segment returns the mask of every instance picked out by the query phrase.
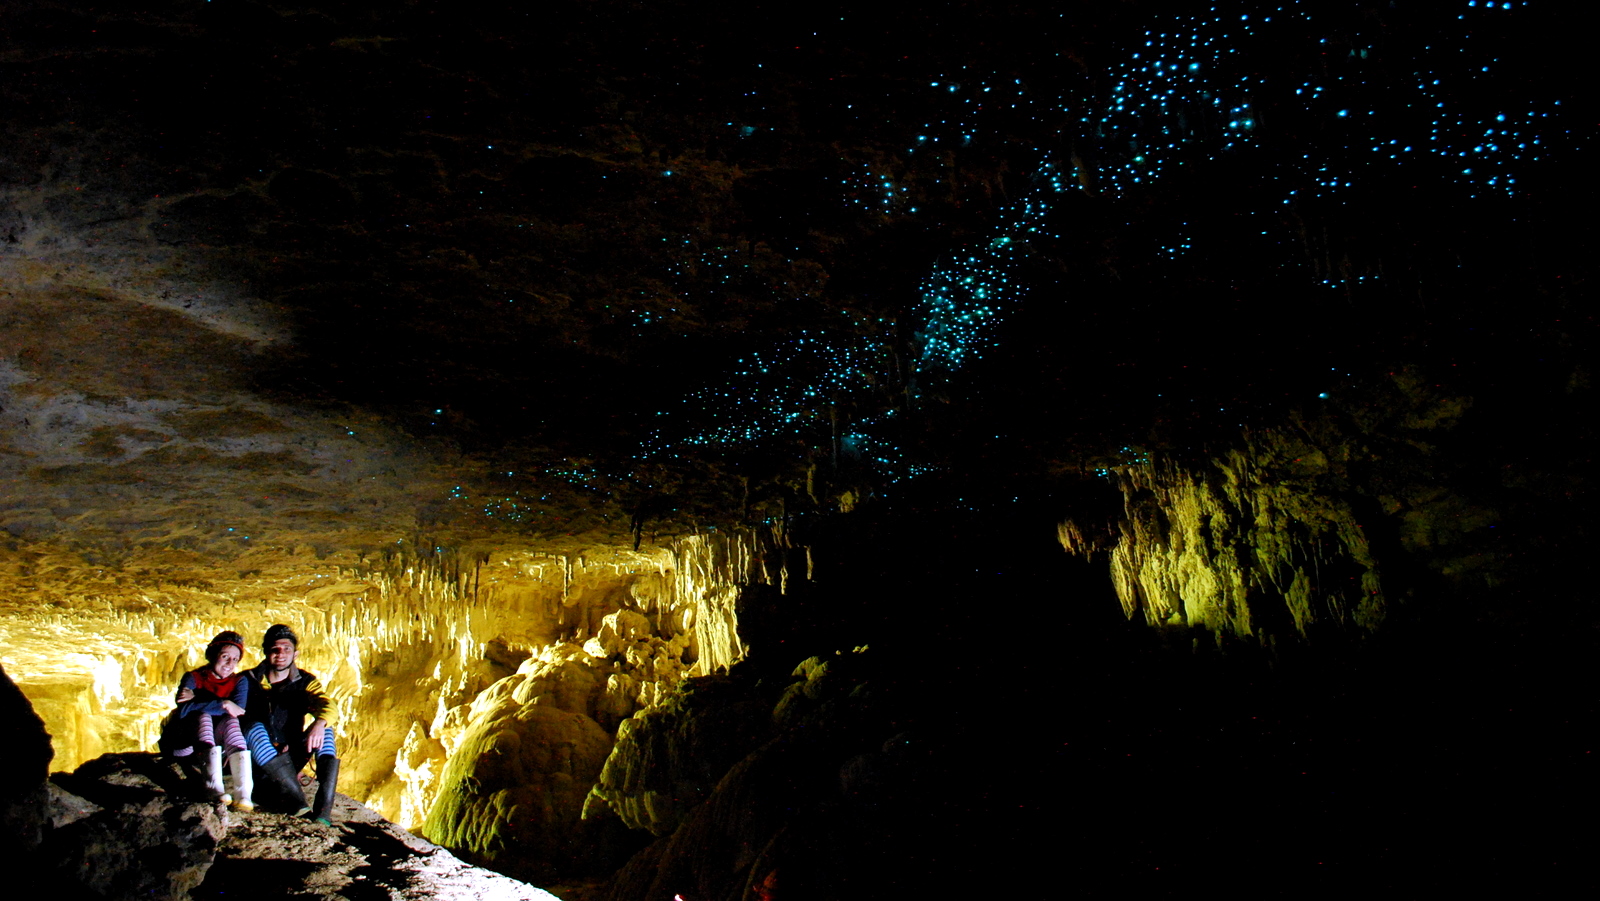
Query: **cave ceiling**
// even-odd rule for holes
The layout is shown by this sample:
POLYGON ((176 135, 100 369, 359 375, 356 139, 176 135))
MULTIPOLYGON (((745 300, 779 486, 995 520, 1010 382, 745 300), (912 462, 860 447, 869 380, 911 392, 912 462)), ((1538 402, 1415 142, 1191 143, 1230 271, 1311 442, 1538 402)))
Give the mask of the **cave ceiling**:
MULTIPOLYGON (((1369 683, 1401 719, 1513 695, 1549 660, 1579 671, 1600 632, 1589 604, 1593 413, 1591 54, 1561 10, 1531 3, 1008 3, 452 2, 5 2, 0 13, 0 661, 48 725, 60 769, 110 750, 151 749, 173 685, 215 630, 292 622, 307 638, 303 661, 332 685, 346 767, 340 788, 397 822, 460 837, 508 791, 550 813, 529 862, 561 845, 593 804, 661 834, 692 812, 662 803, 643 763, 705 699, 741 690, 762 731, 860 693, 849 668, 867 660, 929 713, 917 728, 970 730, 973 752, 948 772, 985 801, 1038 787, 993 762, 1038 746, 1037 782, 1059 784, 1067 755, 1105 747, 1104 783, 1184 798, 1226 782, 1190 754, 1221 731, 1183 708, 1213 689, 1157 661, 1156 648, 1237 648, 1255 664, 1314 645, 1332 660, 1388 660, 1369 683), (1136 765, 1117 739, 1079 741, 1079 719, 1172 745, 1136 765), (1194 739, 1156 738, 1153 697, 1194 739), (513 739, 527 758, 495 769, 513 739)), ((1388 764, 1391 745, 1344 735, 1335 716, 1314 753, 1388 764)), ((1119 843, 1161 821, 1117 794, 1102 840, 1119 843)), ((1034 805, 1053 860, 1068 801, 1034 805)), ((1455 800, 1462 771, 1425 762, 1455 800)), ((1284 710, 1305 703, 1293 678, 1282 680, 1284 710)), ((1242 764, 1236 790, 1268 795, 1242 764)), ((1317 691, 1348 701, 1331 668, 1317 691)))
POLYGON ((1586 233, 1567 227, 1571 207, 1593 190, 1571 161, 1588 102, 1567 33, 1533 14, 1475 6, 1455 20, 1377 4, 1280 12, 1253 3, 1195 15, 1158 3, 892 5, 868 14, 848 5, 171 2, 94 7, 31 0, 8 3, 0 31, 0 515, 10 604, 155 603, 152 585, 281 599, 397 545, 485 544, 575 554, 914 494, 922 484, 941 503, 1065 491, 1149 451, 1202 456, 1249 430, 1322 415, 1324 400, 1351 422, 1400 420, 1417 398, 1475 397, 1479 425, 1453 444, 1474 473, 1518 459, 1537 498, 1558 497, 1589 428, 1566 413, 1587 394, 1586 233))

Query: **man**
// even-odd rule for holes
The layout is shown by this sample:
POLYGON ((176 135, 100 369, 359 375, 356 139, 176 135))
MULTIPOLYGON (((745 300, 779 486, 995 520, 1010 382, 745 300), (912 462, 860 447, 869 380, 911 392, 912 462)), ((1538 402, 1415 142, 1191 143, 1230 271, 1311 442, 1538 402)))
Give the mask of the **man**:
POLYGON ((246 734, 257 772, 258 802, 260 787, 280 796, 279 805, 329 826, 340 761, 336 755, 333 730, 329 722, 332 705, 318 677, 297 667, 298 638, 288 625, 278 624, 267 629, 261 645, 265 660, 244 674, 250 680, 246 734), (315 757, 318 783, 314 805, 307 806, 298 776, 307 761, 315 757))

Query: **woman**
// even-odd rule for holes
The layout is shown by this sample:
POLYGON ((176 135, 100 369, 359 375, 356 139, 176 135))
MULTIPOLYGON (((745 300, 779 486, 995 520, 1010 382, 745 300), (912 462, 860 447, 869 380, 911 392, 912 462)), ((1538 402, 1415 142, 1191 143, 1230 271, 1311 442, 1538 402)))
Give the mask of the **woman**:
POLYGON ((250 683, 237 672, 243 649, 243 638, 234 631, 223 631, 213 638, 204 652, 207 665, 183 674, 176 696, 177 708, 164 727, 161 746, 175 757, 189 757, 198 749, 206 756, 207 790, 216 798, 245 810, 253 809, 251 766, 239 718, 245 714, 250 683), (223 764, 225 746, 235 790, 230 797, 223 787, 223 764))

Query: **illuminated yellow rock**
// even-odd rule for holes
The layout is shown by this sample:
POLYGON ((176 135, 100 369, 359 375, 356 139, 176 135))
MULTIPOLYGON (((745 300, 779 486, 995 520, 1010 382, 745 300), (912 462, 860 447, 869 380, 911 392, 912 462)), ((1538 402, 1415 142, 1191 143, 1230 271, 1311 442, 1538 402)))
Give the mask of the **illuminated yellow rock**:
POLYGON ((257 637, 273 622, 288 622, 302 635, 302 665, 323 677, 334 696, 348 791, 404 825, 417 825, 442 768, 438 757, 513 685, 499 680, 487 649, 495 642, 528 654, 517 673, 517 701, 576 712, 610 729, 684 675, 736 660, 741 653, 726 597, 737 583, 716 580, 751 576, 705 564, 704 557, 726 555, 727 538, 641 552, 601 548, 577 558, 529 550, 462 550, 450 557, 420 558, 398 553, 377 561, 308 554, 257 555, 259 570, 243 580, 212 570, 205 591, 166 585, 135 586, 133 598, 103 595, 80 606, 7 604, 0 625, 5 661, 56 737, 57 768, 69 768, 101 752, 150 748, 180 674, 195 665, 209 635, 229 627, 257 637), (604 658, 583 648, 596 639, 612 648, 604 658), (704 582, 675 576, 686 565, 704 582), (462 558, 475 561, 468 575, 457 569, 462 558), (619 606, 647 604, 648 613, 619 606))
POLYGON ((495 692, 474 716, 447 764, 424 830, 430 839, 500 870, 532 874, 554 868, 555 863, 581 858, 581 849, 572 846, 584 798, 611 750, 612 739, 591 717, 559 707, 548 695, 537 695, 521 703, 514 692, 495 692))
MULTIPOLYGON (((1108 542, 1112 581, 1126 615, 1156 626, 1203 629, 1216 634, 1265 640, 1292 634, 1303 636, 1317 624, 1371 631, 1384 619, 1386 600, 1376 560, 1350 501, 1324 481, 1329 464, 1317 446, 1280 437, 1213 457, 1206 466, 1184 467, 1165 459, 1114 468, 1113 477, 1125 496, 1124 510, 1108 542)), ((1069 551, 1088 552, 1096 548, 1073 523, 1060 527, 1060 541, 1069 551)))
POLYGON ((712 672, 712 661, 736 661, 743 649, 726 641, 736 634, 729 597, 752 572, 739 567, 755 556, 740 551, 741 539, 716 538, 687 541, 661 577, 640 579, 611 597, 630 606, 587 618, 598 627, 583 643, 560 641, 537 648, 512 674, 496 682, 464 704, 441 709, 429 733, 439 741, 437 751, 415 729, 401 753, 408 773, 421 773, 441 759, 447 760, 438 783, 408 774, 403 815, 431 804, 424 831, 430 838, 487 863, 497 862, 531 878, 555 864, 555 852, 568 861, 581 858, 582 848, 571 847, 575 836, 596 824, 580 822, 588 794, 612 750, 614 728, 624 735, 635 721, 630 716, 669 695, 684 677, 712 672), (708 623, 716 628, 697 632, 697 625, 708 623), (676 576, 687 569, 692 578, 676 576))
POLYGON ((236 291, 179 282, 155 259, 129 259, 119 275, 71 260, 0 260, 0 311, 11 325, 0 334, 0 488, 0 658, 54 736, 55 768, 68 770, 104 752, 151 749, 181 673, 202 663, 200 652, 215 632, 234 628, 248 638, 247 666, 259 659, 254 644, 269 624, 287 622, 302 636, 302 664, 330 686, 344 767, 341 788, 404 825, 419 825, 430 808, 449 757, 492 704, 474 699, 505 677, 521 674, 519 702, 583 715, 605 734, 683 675, 725 667, 741 657, 736 605, 740 585, 784 578, 767 570, 754 537, 696 536, 634 551, 630 534, 599 531, 541 537, 487 523, 433 539, 418 532, 419 510, 435 509, 481 465, 417 443, 369 415, 300 408, 258 396, 247 387, 257 355, 285 339, 268 308, 236 291))
POLYGON ((211 635, 232 628, 247 637, 246 666, 258 661, 258 638, 271 623, 289 623, 301 637, 301 664, 329 685, 343 766, 340 789, 406 827, 424 823, 482 855, 507 847, 537 858, 562 825, 575 821, 620 725, 689 676, 718 672, 744 657, 737 608, 744 585, 786 581, 757 535, 680 535, 638 548, 624 527, 591 515, 584 526, 546 532, 462 512, 456 495, 488 466, 442 447, 425 446, 376 417, 352 410, 310 409, 257 394, 251 387, 258 364, 290 337, 271 307, 234 287, 207 282, 162 248, 127 249, 109 269, 102 259, 31 246, 0 259, 0 509, 0 660, 54 736, 54 769, 69 770, 102 753, 152 749, 181 673, 196 666, 211 635), (513 762, 494 757, 514 747, 527 752, 513 762), (464 778, 487 793, 463 792, 464 778))

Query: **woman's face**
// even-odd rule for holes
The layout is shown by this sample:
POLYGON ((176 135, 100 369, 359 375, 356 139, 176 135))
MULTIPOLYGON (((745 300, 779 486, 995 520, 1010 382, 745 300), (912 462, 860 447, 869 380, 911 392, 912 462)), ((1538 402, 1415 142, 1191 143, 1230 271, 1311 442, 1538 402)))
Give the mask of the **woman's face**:
POLYGON ((239 649, 231 645, 223 646, 212 666, 213 672, 219 678, 225 678, 233 672, 241 658, 241 653, 239 649))

